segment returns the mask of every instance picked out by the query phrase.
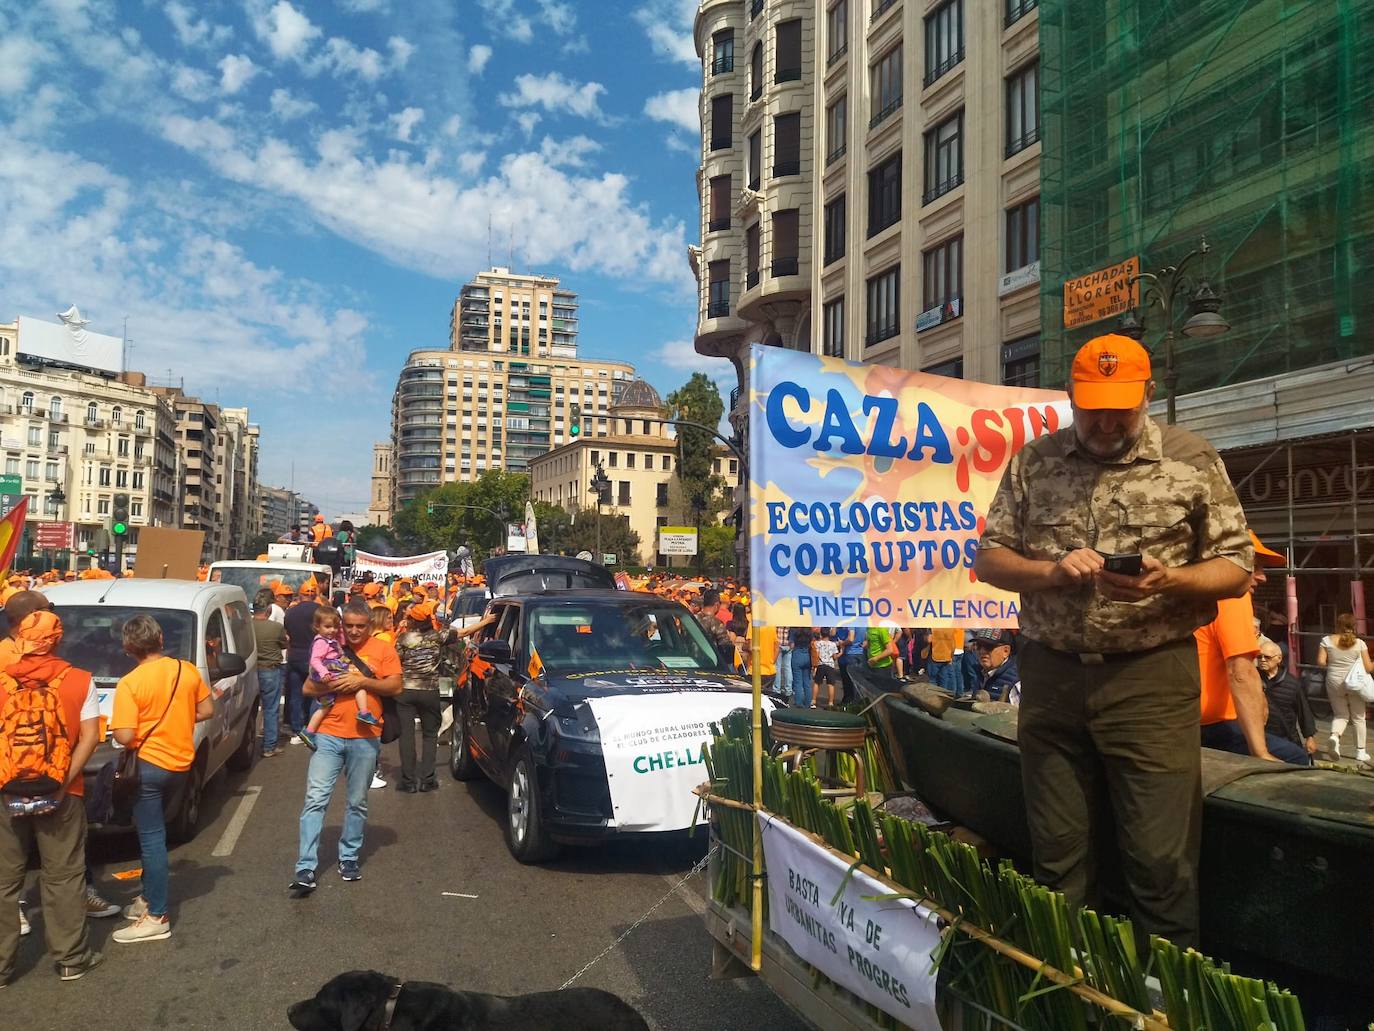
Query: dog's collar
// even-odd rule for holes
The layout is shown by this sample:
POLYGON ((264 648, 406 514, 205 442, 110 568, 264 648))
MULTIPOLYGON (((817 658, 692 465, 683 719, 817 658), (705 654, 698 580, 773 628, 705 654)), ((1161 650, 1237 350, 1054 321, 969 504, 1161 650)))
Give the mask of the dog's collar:
POLYGON ((385 1003, 380 1031, 388 1031, 391 1027, 399 997, 404 987, 404 983, 395 983, 388 989, 388 997, 385 1003))

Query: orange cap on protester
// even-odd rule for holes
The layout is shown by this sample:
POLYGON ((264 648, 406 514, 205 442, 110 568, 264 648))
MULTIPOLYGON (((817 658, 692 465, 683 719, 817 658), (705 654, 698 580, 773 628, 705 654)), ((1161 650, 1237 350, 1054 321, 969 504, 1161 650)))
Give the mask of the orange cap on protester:
POLYGON ((1258 565, 1269 567, 1281 567, 1287 564, 1286 558, 1263 544, 1252 529, 1249 533, 1255 552, 1255 560, 1258 565))
POLYGON ((1119 334, 1107 334, 1090 340, 1081 347, 1073 360, 1071 373, 1073 401, 1076 407, 1089 410, 1106 409, 1124 410, 1138 407, 1144 399, 1147 385, 1152 378, 1150 357, 1141 344, 1133 339, 1119 334))

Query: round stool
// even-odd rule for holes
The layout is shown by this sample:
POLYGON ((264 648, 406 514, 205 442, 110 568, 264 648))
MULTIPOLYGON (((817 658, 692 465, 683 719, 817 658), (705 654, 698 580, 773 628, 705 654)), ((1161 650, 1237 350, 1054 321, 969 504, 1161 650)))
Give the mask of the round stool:
MULTIPOLYGON (((771 713, 771 737, 775 744, 789 747, 781 753, 781 758, 792 763, 793 770, 806 756, 819 752, 850 754, 855 762, 855 783, 852 791, 860 798, 866 797, 865 741, 870 727, 863 716, 840 711, 806 708, 780 708, 771 713)), ((842 786, 822 790, 827 795, 849 794, 849 786, 835 779, 835 783, 842 786)))

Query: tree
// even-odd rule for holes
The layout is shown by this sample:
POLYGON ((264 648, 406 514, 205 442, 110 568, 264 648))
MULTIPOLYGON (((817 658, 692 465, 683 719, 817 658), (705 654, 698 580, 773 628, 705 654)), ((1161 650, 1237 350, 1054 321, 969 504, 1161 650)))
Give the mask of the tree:
MULTIPOLYGON (((725 479, 713 472, 717 441, 709 432, 691 427, 677 426, 678 451, 675 472, 692 525, 700 529, 705 524, 714 521, 714 515, 721 507, 721 493, 726 485, 725 479)), ((716 384, 702 372, 694 372, 687 383, 670 394, 666 401, 679 418, 713 428, 718 425, 725 407, 716 384)))
POLYGON ((564 509, 546 502, 536 501, 533 505, 535 512, 540 549, 543 554, 575 554, 575 550, 569 551, 572 518, 564 509))
POLYGON ((525 502, 528 496, 529 482, 525 474, 488 469, 474 482, 447 483, 423 493, 402 508, 395 516, 394 531, 403 551, 422 552, 454 549, 465 544, 474 549, 474 556, 486 555, 505 544, 505 527, 498 515, 514 522, 523 522, 525 502))
MULTIPOLYGON (((637 565, 639 561, 640 538, 638 533, 630 528, 628 516, 603 513, 600 518, 600 544, 602 553, 616 554, 619 565, 637 565)), ((561 552, 574 555, 583 550, 592 553, 596 561, 601 561, 597 551, 597 512, 593 509, 579 511, 565 533, 566 544, 560 542, 557 549, 561 552)))
POLYGON ((355 529, 355 549, 372 554, 391 555, 401 554, 400 542, 392 528, 380 525, 366 525, 355 529))
POLYGON ((244 545, 240 557, 247 560, 255 560, 258 556, 266 553, 268 545, 277 541, 277 535, 264 532, 252 538, 244 545))
POLYGON ((735 527, 731 524, 704 527, 700 530, 698 540, 699 548, 698 553, 699 563, 704 565, 706 569, 716 574, 733 574, 735 570, 735 527))

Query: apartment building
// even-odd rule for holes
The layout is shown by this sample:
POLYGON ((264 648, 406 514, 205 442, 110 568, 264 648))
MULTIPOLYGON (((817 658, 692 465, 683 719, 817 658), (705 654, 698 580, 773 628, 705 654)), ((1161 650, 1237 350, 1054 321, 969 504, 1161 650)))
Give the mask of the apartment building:
POLYGON ((299 525, 299 496, 287 488, 260 486, 257 491, 260 532, 276 538, 286 534, 292 525, 299 525))
POLYGON ((367 517, 367 524, 379 526, 390 526, 392 513, 391 502, 394 491, 393 458, 393 448, 391 444, 378 442, 373 444, 373 465, 371 477, 371 497, 367 517))
POLYGON ((491 352, 528 357, 573 358, 577 353, 578 327, 578 302, 576 294, 561 287, 557 277, 512 273, 508 268, 496 266, 477 275, 473 281, 463 286, 453 308, 450 323, 450 345, 454 351, 491 352))
POLYGON ((125 550, 135 551, 140 527, 177 525, 177 474, 173 411, 166 401, 147 388, 140 373, 117 373, 107 368, 81 368, 75 351, 66 363, 32 353, 20 335, 24 326, 38 333, 51 333, 59 327, 26 318, 0 326, 0 445, 6 475, 20 478, 22 492, 29 497, 28 528, 45 521, 73 522, 75 548, 85 549, 97 529, 108 525, 114 493, 130 494, 130 531, 125 550))
MULTIPOLYGON (((690 521, 673 489, 679 444, 668 426, 653 420, 664 418, 666 410, 656 390, 642 379, 629 382, 619 403, 610 408, 607 432, 571 439, 529 463, 531 499, 555 505, 574 515, 584 509, 595 509, 596 499, 589 487, 599 465, 612 485, 600 510, 608 515, 626 516, 640 540, 639 564, 665 564, 657 552, 658 527, 690 521)), ((738 461, 723 446, 718 448, 713 471, 725 478, 731 492, 741 481, 738 461)))
POLYGON ((222 483, 216 480, 224 474, 218 463, 222 414, 219 406, 185 394, 182 387, 153 387, 157 393, 166 397, 175 411, 176 437, 182 483, 181 528, 202 531, 205 535, 202 555, 207 560, 223 557, 227 533, 221 513, 222 483))
POLYGON ((225 408, 218 432, 216 458, 217 514, 224 528, 224 558, 253 558, 247 552, 247 546, 260 532, 260 511, 256 501, 260 428, 251 422, 248 408, 225 408))

